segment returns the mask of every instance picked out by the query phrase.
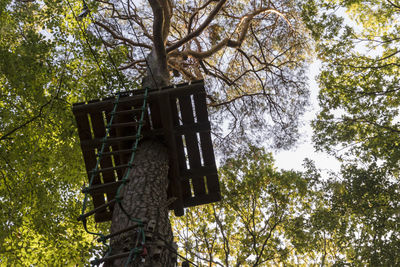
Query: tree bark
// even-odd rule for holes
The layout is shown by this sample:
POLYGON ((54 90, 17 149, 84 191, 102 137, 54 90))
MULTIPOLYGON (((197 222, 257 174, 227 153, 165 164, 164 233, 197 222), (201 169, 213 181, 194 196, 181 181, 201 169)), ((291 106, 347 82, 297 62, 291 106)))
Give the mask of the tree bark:
MULTIPOLYGON (((145 221, 144 228, 146 235, 146 240, 144 244, 140 244, 141 239, 137 230, 118 235, 111 239, 112 255, 129 252, 133 248, 138 248, 142 251, 136 255, 135 261, 127 266, 160 267, 171 267, 176 266, 176 253, 173 246, 173 235, 168 215, 167 197, 168 175, 169 162, 167 149, 160 141, 154 140, 140 142, 133 164, 133 169, 128 177, 130 181, 125 185, 123 194, 122 205, 130 216, 145 221)), ((154 19, 153 26, 153 44, 151 53, 147 57, 147 74, 143 79, 142 84, 143 88, 155 88, 159 89, 169 84, 169 71, 167 65, 167 56, 165 48, 166 39, 169 32, 172 7, 170 0, 148 0, 153 12, 154 19)), ((133 225, 121 208, 115 205, 110 232, 114 233, 133 225)), ((106 266, 124 266, 128 259, 117 259, 112 262, 104 264, 106 266)))
MULTIPOLYGON (((125 185, 123 195, 122 204, 125 210, 134 218, 140 219, 144 221, 144 229, 146 233, 146 242, 142 245, 145 249, 137 255, 134 261, 128 266, 168 267, 176 265, 176 254, 170 251, 173 243, 173 236, 169 220, 167 202, 168 170, 169 166, 168 161, 168 155, 166 147, 159 142, 155 141, 144 141, 139 147, 134 162, 134 166, 129 177, 130 182, 125 185), (154 231, 150 228, 154 227, 154 231)), ((137 245, 138 235, 137 229, 121 234, 111 239, 112 255, 129 252, 133 248, 142 246, 140 237, 137 245)), ((115 205, 111 228, 111 234, 136 224, 130 221, 118 205, 115 205)), ((103 266, 124 266, 128 259, 126 256, 125 258, 117 259, 112 262, 108 262, 103 266)))

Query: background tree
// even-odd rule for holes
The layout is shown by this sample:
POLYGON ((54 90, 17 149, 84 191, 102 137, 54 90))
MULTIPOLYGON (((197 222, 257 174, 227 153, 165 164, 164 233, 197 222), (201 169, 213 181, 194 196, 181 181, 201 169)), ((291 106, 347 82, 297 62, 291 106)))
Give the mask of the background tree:
POLYGON ((309 1, 305 6, 304 17, 316 41, 318 55, 322 63, 322 71, 318 78, 321 90, 319 96, 321 110, 313 124, 315 132, 314 139, 317 149, 326 151, 334 155, 344 163, 341 172, 326 182, 325 208, 321 208, 314 220, 315 229, 326 233, 335 245, 330 254, 333 263, 340 265, 346 264, 363 265, 397 265, 399 260, 398 256, 392 253, 398 245, 398 238, 397 232, 400 222, 397 210, 398 206, 397 192, 399 183, 398 172, 399 153, 398 144, 399 128, 398 119, 399 97, 398 74, 399 70, 398 29, 399 6, 398 1, 309 1))
POLYGON ((355 156, 367 161, 383 160, 386 164, 395 168, 399 159, 398 138, 399 129, 398 118, 399 95, 398 78, 399 65, 398 34, 398 24, 393 22, 398 18, 400 10, 396 1, 346 1, 342 3, 331 1, 319 1, 320 9, 316 14, 317 6, 310 4, 305 11, 309 16, 314 15, 310 26, 317 41, 318 55, 322 62, 322 71, 319 77, 320 87, 319 102, 322 109, 314 123, 316 134, 314 139, 318 148, 328 151, 341 158, 348 156, 355 156), (347 16, 353 20, 353 24, 343 21, 343 16, 339 16, 332 11, 339 8, 343 14, 347 10, 347 16))
POLYGON ((308 174, 291 171, 279 171, 275 168, 271 154, 267 154, 261 149, 251 147, 236 157, 228 159, 220 169, 220 173, 223 197, 222 202, 198 208, 189 208, 185 217, 177 218, 174 223, 181 247, 181 252, 200 266, 277 266, 281 265, 290 266, 308 266, 318 263, 321 253, 319 245, 313 238, 309 231, 309 219, 314 209, 320 194, 316 189, 319 182, 312 171, 308 174))

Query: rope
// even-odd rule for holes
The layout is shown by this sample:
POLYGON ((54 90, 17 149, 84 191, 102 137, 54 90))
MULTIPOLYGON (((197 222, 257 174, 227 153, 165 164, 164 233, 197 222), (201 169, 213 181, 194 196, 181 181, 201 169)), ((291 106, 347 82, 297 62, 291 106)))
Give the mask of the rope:
MULTIPOLYGON (((123 176, 122 183, 118 188, 115 199, 121 209, 130 221, 138 223, 138 235, 137 240, 141 239, 140 243, 140 247, 136 247, 132 249, 129 257, 127 263, 135 260, 138 254, 142 252, 146 239, 143 227, 144 227, 142 220, 132 217, 125 209, 122 204, 121 194, 126 183, 127 183, 133 167, 133 163, 139 142, 142 137, 141 133, 146 109, 148 93, 149 88, 145 88, 143 103, 141 109, 141 114, 135 142, 132 146, 132 153, 128 165, 128 169, 123 176), (134 254, 134 258, 132 260, 132 254, 134 254)), ((102 142, 100 150, 97 154, 97 159, 96 164, 91 173, 88 189, 92 186, 95 177, 99 169, 100 164, 111 128, 121 96, 121 93, 117 93, 110 119, 106 126, 106 132, 102 142)), ((111 253, 111 246, 105 242, 108 240, 104 234, 89 231, 87 227, 87 217, 84 216, 87 207, 89 192, 86 190, 83 202, 81 215, 84 228, 87 233, 98 236, 100 241, 107 247, 105 257, 111 253)), ((92 263, 96 264, 99 259, 95 259, 92 263)))
MULTIPOLYGON (((150 66, 146 56, 145 55, 142 47, 139 47, 140 50, 146 63, 147 68, 148 68, 153 81, 156 87, 156 89, 160 90, 160 88, 158 88, 158 85, 156 81, 152 70, 150 66)), ((139 43, 139 39, 135 29, 134 28, 131 20, 128 19, 130 27, 131 27, 134 34, 137 42, 139 43)), ((128 11, 130 10, 127 11, 123 2, 120 0, 122 6, 127 16, 128 16, 128 11)), ((130 2, 132 1, 128 0, 128 4, 132 3, 130 2)))
POLYGON ((112 56, 111 55, 105 42, 96 24, 96 20, 93 17, 87 4, 85 0, 82 0, 85 7, 87 7, 88 12, 90 19, 94 25, 95 28, 98 36, 101 40, 105 48, 106 52, 113 67, 116 73, 121 86, 127 91, 129 91, 128 90, 120 73, 112 56))
MULTIPOLYGON (((104 83, 109 86, 106 76, 103 70, 100 65, 99 61, 95 52, 91 46, 87 36, 84 30, 79 22, 79 20, 74 11, 69 0, 67 0, 67 3, 69 7, 72 12, 73 16, 77 23, 81 32, 85 39, 87 45, 95 61, 95 62, 101 73, 104 83)), ((83 44, 82 45, 83 47, 83 44)))

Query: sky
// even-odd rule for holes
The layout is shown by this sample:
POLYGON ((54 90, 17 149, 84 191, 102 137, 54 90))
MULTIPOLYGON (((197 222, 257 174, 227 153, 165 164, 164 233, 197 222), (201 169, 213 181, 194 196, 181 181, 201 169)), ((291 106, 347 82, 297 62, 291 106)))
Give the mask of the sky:
POLYGON ((303 127, 300 130, 301 136, 297 144, 297 146, 288 151, 279 151, 274 153, 274 157, 276 162, 275 166, 280 169, 301 171, 305 170, 302 166, 304 158, 308 158, 314 161, 317 168, 327 171, 338 171, 340 168, 340 162, 326 153, 320 152, 316 152, 312 143, 312 133, 311 122, 316 116, 319 109, 317 98, 319 89, 316 79, 321 66, 320 62, 316 61, 310 65, 308 74, 310 90, 310 106, 308 110, 305 114, 302 119, 304 123, 303 127))

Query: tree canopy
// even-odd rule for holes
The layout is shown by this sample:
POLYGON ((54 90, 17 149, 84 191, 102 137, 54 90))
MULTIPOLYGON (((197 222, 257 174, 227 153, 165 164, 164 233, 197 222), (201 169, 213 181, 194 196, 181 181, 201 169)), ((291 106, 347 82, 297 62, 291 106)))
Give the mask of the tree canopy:
POLYGON ((398 83, 399 61, 398 52, 398 26, 395 22, 400 10, 396 2, 388 1, 348 1, 341 3, 322 1, 323 9, 319 9, 320 15, 315 17, 314 35, 317 36, 318 55, 321 59, 323 66, 319 79, 321 91, 319 97, 320 105, 322 109, 313 125, 316 131, 315 140, 316 144, 319 148, 327 150, 340 157, 353 156, 368 161, 383 160, 388 166, 396 166, 399 159, 398 140, 399 127, 398 120, 399 92, 398 83), (357 24, 356 28, 332 11, 338 8, 347 9, 348 17, 354 20, 353 24, 357 24))

